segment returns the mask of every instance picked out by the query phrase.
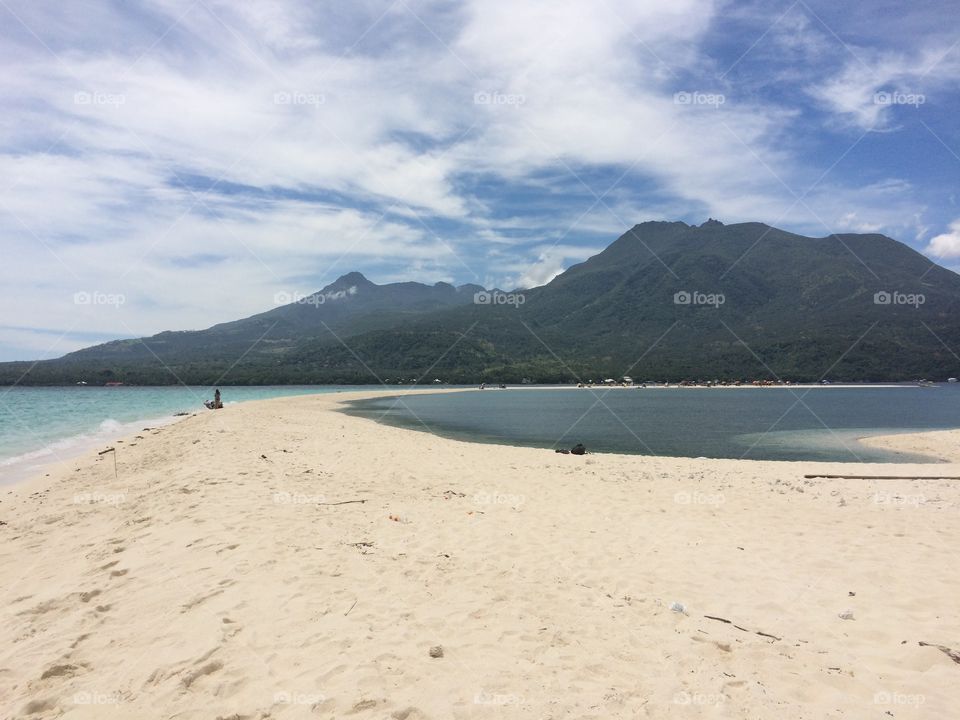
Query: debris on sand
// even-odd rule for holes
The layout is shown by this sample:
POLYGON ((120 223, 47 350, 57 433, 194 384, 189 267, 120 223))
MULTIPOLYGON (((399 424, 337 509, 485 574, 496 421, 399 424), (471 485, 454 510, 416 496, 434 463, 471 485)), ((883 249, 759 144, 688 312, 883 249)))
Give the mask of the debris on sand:
POLYGON ((921 646, 935 647, 945 654, 956 663, 960 664, 960 652, 957 651, 942 645, 921 641, 917 644, 921 646))

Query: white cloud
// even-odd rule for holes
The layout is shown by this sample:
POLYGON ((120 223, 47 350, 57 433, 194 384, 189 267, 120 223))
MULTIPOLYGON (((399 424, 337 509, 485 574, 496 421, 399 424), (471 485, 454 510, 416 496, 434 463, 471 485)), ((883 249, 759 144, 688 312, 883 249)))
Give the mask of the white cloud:
MULTIPOLYGON (((703 48, 721 8, 714 0, 568 2, 535 0, 472 0, 454 7, 425 0, 393 3, 364 0, 336 10, 304 0, 253 0, 243 3, 152 0, 135 13, 116 3, 90 2, 80 8, 10 0, 9 5, 47 47, 12 20, 0 34, 0 90, 7 99, 0 125, 0 178, 0 236, 6 260, 0 267, 4 324, 124 335, 200 327, 265 310, 278 291, 309 293, 341 273, 374 265, 382 270, 377 279, 478 281, 487 276, 521 285, 542 285, 595 246, 645 219, 761 220, 825 235, 837 228, 902 227, 919 213, 910 194, 876 183, 863 189, 827 178, 800 203, 796 200, 823 172, 807 165, 790 132, 799 110, 761 100, 715 74, 703 48), (70 299, 79 289, 123 293, 128 302, 120 309, 74 307, 70 299), (675 104, 677 90, 725 93, 720 109, 675 104), (475 104, 476 92, 515 98, 514 102, 475 104), (492 200, 483 185, 500 183, 511 190, 492 200), (637 198, 637 180, 656 188, 655 197, 637 198), (514 187, 528 194, 507 206, 514 187)), ((816 95, 839 115, 872 124, 885 111, 861 103, 878 82, 913 79, 936 54, 929 51, 910 60, 878 56, 870 73, 851 64, 816 95)), ((813 37, 789 49, 800 61, 816 56, 813 37)), ((807 27, 795 19, 784 22, 781 43, 807 27)), ((931 73, 942 83, 949 57, 931 73)))
POLYGON ((960 218, 951 223, 948 232, 933 237, 927 247, 925 251, 939 258, 956 258, 960 257, 960 218))
POLYGON ((938 92, 949 92, 960 76, 960 64, 951 53, 950 45, 927 48, 911 56, 900 53, 857 51, 857 57, 850 59, 841 71, 807 87, 809 94, 842 120, 853 124, 864 130, 889 130, 895 121, 897 111, 915 110, 930 100, 935 100, 938 92))
POLYGON ((565 245, 535 247, 536 260, 526 266, 519 264, 515 265, 510 269, 522 269, 521 274, 504 282, 505 287, 509 289, 527 289, 547 284, 569 267, 570 261, 580 262, 601 251, 603 248, 589 248, 565 245))

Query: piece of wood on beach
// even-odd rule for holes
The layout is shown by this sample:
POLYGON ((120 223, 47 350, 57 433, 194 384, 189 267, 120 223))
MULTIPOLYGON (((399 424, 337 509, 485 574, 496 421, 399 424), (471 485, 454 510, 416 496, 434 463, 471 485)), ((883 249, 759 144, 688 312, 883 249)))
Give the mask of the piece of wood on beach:
POLYGON ((933 480, 937 479, 956 480, 960 480, 960 476, 932 475, 934 476, 927 475, 923 476, 919 475, 907 476, 883 475, 844 475, 822 474, 808 474, 804 475, 805 479, 821 478, 826 479, 847 479, 870 480, 933 480))
POLYGON ((357 549, 360 553, 364 555, 369 554, 369 551, 375 547, 375 543, 372 541, 360 541, 362 542, 349 543, 345 543, 345 545, 357 549))
POLYGON ((952 660, 956 663, 960 664, 960 652, 957 651, 945 646, 933 643, 923 642, 925 641, 919 641, 918 645, 937 648, 948 656, 952 660))
POLYGON ((762 631, 749 630, 749 629, 735 624, 730 620, 717 616, 704 615, 703 617, 728 624, 739 630, 752 633, 778 641, 782 640, 782 638, 762 631))
POLYGON ((117 455, 116 451, 114 447, 110 447, 102 451, 98 452, 98 456, 102 456, 108 453, 113 453, 115 479, 119 478, 118 477, 117 460, 117 455))
POLYGON ((367 499, 356 499, 354 500, 349 500, 330 503, 318 503, 318 505, 331 506, 342 505, 354 503, 363 503, 367 502, 367 499))

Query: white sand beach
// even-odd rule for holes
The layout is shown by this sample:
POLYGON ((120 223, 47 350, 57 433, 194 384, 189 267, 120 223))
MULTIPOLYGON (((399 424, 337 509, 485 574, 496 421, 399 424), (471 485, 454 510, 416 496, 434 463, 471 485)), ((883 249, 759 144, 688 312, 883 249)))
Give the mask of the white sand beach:
POLYGON ((7 718, 175 718, 185 720, 288 718, 538 718, 956 718, 960 665, 934 644, 960 651, 960 577, 956 572, 960 530, 960 481, 805 479, 804 474, 960 476, 960 432, 902 435, 869 441, 906 452, 945 453, 949 463, 928 465, 764 462, 607 455, 567 456, 539 449, 466 443, 333 412, 349 394, 294 397, 247 403, 201 414, 115 443, 116 457, 88 452, 73 465, 0 494, 0 570, 3 580, 0 676, 0 716, 7 718))

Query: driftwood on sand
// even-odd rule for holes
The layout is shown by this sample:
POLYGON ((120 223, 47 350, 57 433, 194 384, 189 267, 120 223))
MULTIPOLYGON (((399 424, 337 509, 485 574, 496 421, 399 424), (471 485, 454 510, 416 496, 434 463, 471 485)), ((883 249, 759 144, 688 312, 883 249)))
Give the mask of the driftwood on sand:
POLYGON ((806 479, 820 478, 827 479, 843 479, 866 480, 932 480, 937 479, 960 480, 960 476, 931 475, 923 476, 916 475, 912 476, 876 475, 844 475, 822 474, 807 474, 803 476, 806 479))
POLYGON ((925 641, 919 641, 918 645, 922 646, 933 647, 938 649, 949 657, 956 663, 960 664, 960 651, 957 651, 945 646, 933 643, 923 642, 925 641))
POLYGON ((735 624, 730 620, 716 616, 704 615, 705 618, 729 624, 739 630, 746 632, 751 632, 760 636, 767 637, 777 641, 782 640, 782 638, 762 631, 751 630, 735 624))

